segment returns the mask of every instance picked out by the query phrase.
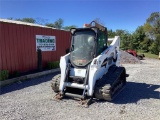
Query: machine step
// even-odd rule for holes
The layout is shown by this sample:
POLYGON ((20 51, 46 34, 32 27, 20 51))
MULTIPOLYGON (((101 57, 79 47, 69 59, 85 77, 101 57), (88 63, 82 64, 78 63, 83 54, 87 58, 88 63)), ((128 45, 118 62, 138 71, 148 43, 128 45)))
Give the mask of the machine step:
POLYGON ((86 89, 88 89, 88 85, 80 84, 68 82, 65 82, 65 86, 68 87, 77 88, 81 89, 85 89, 86 86, 86 89))
POLYGON ((84 99, 84 96, 76 94, 66 92, 65 95, 66 96, 71 97, 84 99))

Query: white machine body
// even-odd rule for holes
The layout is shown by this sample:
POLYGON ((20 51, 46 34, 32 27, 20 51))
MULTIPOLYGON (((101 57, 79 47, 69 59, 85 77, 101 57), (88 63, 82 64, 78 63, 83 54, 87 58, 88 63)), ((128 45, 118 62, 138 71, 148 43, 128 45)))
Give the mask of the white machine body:
MULTIPOLYGON (((120 52, 119 48, 120 44, 120 38, 119 36, 115 36, 115 38, 108 39, 108 41, 112 41, 112 42, 108 48, 102 52, 102 53, 92 60, 91 65, 90 63, 89 74, 88 83, 87 85, 75 83, 67 82, 65 82, 65 78, 67 65, 69 61, 70 55, 70 53, 66 54, 66 55, 61 57, 60 61, 61 77, 60 83, 59 90, 62 91, 67 87, 69 86, 70 87, 82 89, 86 89, 87 91, 87 96, 92 96, 94 92, 94 87, 97 80, 101 78, 104 74, 108 72, 109 67, 113 65, 120 66, 120 52), (107 65, 106 63, 104 67, 103 65, 103 62, 107 57, 107 65)), ((85 77, 87 73, 87 70, 83 68, 84 69, 78 68, 71 68, 70 71, 70 75, 72 76, 85 77)))

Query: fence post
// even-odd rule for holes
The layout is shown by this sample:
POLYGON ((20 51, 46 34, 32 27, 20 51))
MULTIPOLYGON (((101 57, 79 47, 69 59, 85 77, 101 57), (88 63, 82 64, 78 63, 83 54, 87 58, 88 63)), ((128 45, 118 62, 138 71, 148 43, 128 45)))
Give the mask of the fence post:
POLYGON ((37 51, 38 63, 38 71, 42 71, 42 53, 41 49, 38 49, 37 51))

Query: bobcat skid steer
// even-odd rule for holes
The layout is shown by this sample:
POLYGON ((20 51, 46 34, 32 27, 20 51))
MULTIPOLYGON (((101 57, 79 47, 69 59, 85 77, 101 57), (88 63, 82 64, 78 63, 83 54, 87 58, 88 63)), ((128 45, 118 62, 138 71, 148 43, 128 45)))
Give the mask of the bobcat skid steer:
POLYGON ((85 103, 88 105, 93 98, 105 100, 110 101, 120 92, 126 83, 126 72, 124 67, 120 67, 120 53, 119 49, 120 43, 120 37, 116 36, 112 39, 108 39, 107 28, 106 28, 99 24, 93 21, 89 24, 85 24, 85 28, 72 28, 71 31, 72 38, 71 42, 70 53, 67 54, 61 57, 60 64, 61 74, 55 76, 52 80, 51 86, 54 92, 56 92, 56 98, 62 99, 63 97, 68 96, 74 98, 79 98, 83 101, 89 100, 85 103), (112 41, 112 43, 108 46, 106 41, 112 41))

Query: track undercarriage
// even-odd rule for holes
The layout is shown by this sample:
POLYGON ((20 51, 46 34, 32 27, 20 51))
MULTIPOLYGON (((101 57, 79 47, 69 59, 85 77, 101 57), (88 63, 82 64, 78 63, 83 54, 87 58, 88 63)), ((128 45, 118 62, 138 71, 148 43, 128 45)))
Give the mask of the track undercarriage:
POLYGON ((118 67, 114 66, 112 67, 111 67, 107 73, 108 74, 106 74, 99 80, 97 82, 95 86, 95 97, 98 99, 110 101, 114 99, 117 94, 118 96, 118 93, 122 90, 126 83, 126 73, 125 68, 121 67, 118 67))

